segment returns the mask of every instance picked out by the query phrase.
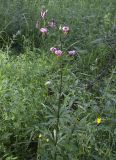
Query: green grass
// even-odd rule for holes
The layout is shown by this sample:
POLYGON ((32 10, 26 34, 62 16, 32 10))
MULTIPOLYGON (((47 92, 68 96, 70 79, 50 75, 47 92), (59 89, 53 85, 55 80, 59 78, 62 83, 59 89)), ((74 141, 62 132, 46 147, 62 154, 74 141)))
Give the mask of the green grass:
POLYGON ((115 39, 116 24, 115 19, 115 0, 94 0, 73 0, 55 1, 51 0, 47 1, 17 0, 10 0, 6 1, 0 0, 0 24, 0 40, 1 44, 0 55, 0 158, 4 160, 11 160, 15 159, 20 160, 76 160, 115 160, 116 154, 115 148, 116 138, 116 91, 115 82, 116 78, 115 65, 116 60, 115 49, 116 44, 115 39), (38 19, 40 8, 44 4, 48 10, 47 20, 55 18, 58 25, 63 24, 67 24, 71 30, 67 39, 63 38, 63 50, 72 49, 76 49, 79 54, 74 57, 70 57, 64 52, 62 57, 58 58, 48 50, 55 45, 59 45, 59 32, 50 30, 48 36, 44 41, 35 27, 36 20, 38 19), (96 119, 101 116, 101 124, 97 125, 96 119), (61 85, 61 73, 62 75, 62 90, 60 94, 59 90, 61 85), (50 80, 49 86, 44 84, 50 80), (18 30, 22 33, 17 35, 18 30), (16 36, 13 40, 13 34, 16 36))

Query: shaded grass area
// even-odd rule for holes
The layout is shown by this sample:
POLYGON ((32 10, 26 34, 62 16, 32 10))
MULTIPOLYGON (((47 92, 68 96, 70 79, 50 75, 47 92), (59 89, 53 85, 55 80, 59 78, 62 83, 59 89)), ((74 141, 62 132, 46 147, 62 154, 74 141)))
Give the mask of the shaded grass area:
POLYGON ((78 0, 52 1, 54 0, 45 1, 19 0, 21 1, 12 0, 4 1, 0 0, 1 4, 0 11, 1 18, 0 35, 1 48, 0 53, 0 135, 0 158, 7 160, 20 159, 29 160, 42 159, 40 160, 54 159, 56 153, 58 160, 65 160, 71 159, 78 160, 98 160, 114 160, 116 156, 115 148, 116 136, 116 108, 116 91, 115 82, 116 78, 115 71, 115 64, 116 60, 115 49, 116 43, 115 38, 116 34, 115 19, 115 0, 99 0, 91 1, 78 0), (58 32, 49 31, 48 38, 43 41, 41 36, 35 28, 35 23, 38 18, 40 9, 43 4, 48 8, 49 15, 47 19, 55 18, 58 25, 61 24, 66 24, 70 26, 71 30, 69 37, 64 43, 64 49, 76 49, 78 53, 75 57, 71 57, 64 53, 60 60, 49 52, 49 48, 58 43, 58 32), (54 143, 55 135, 56 118, 60 83, 60 61, 63 60, 63 85, 61 101, 61 105, 59 131, 59 140, 57 147, 54 143), (13 40, 13 33, 15 36, 19 29, 22 33, 13 40), (101 116, 101 124, 97 125, 96 119, 101 116), (50 85, 44 85, 50 80, 50 85))

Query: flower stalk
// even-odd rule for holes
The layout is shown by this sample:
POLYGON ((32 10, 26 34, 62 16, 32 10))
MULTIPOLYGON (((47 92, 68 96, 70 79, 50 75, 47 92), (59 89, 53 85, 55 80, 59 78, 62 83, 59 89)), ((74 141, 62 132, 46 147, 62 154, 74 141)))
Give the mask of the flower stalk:
MULTIPOLYGON (((63 85, 63 70, 62 63, 62 59, 60 59, 60 84, 59 91, 58 106, 57 110, 56 125, 56 129, 55 144, 55 149, 54 160, 58 159, 57 158, 57 147, 58 139, 59 131, 60 117, 61 102, 62 93, 63 85)), ((63 46, 62 42, 62 38, 60 33, 60 49, 62 50, 63 49, 62 44, 63 46)))

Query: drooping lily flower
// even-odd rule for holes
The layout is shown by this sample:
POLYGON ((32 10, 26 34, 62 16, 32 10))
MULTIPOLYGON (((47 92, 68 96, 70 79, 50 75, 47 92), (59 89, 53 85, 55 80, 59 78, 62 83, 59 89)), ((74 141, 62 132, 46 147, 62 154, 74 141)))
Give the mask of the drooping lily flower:
POLYGON ((51 52, 56 53, 54 52, 58 50, 58 49, 54 47, 51 47, 50 50, 51 52))
POLYGON ((44 19, 45 19, 46 13, 49 11, 47 10, 42 9, 40 13, 41 18, 44 19))
POLYGON ((57 56, 58 57, 60 57, 62 55, 62 51, 60 50, 56 50, 55 53, 57 56))
POLYGON ((48 22, 48 26, 52 28, 55 28, 56 27, 56 23, 53 18, 52 20, 48 22))
POLYGON ((65 27, 62 27, 62 32, 63 30, 64 34, 68 34, 70 30, 71 29, 67 26, 63 26, 65 27))
POLYGON ((47 34, 48 30, 47 28, 42 28, 41 27, 40 32, 47 34))
POLYGON ((74 50, 70 50, 72 51, 68 51, 68 54, 71 56, 73 56, 77 54, 78 53, 74 50))

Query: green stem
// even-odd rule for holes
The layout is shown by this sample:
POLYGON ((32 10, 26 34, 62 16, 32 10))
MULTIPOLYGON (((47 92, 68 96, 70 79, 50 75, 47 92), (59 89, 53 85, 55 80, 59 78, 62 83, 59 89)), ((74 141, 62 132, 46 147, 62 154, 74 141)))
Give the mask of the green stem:
MULTIPOLYGON (((63 77, 63 73, 62 60, 60 62, 60 82, 59 95, 58 104, 57 115, 56 128, 56 134, 55 145, 55 149, 57 147, 58 138, 59 130, 60 116, 61 102, 62 91, 63 77)), ((54 160, 58 159, 57 158, 57 156, 56 149, 55 151, 54 160)), ((60 36, 61 49, 62 51, 62 42, 61 33, 60 36)))

